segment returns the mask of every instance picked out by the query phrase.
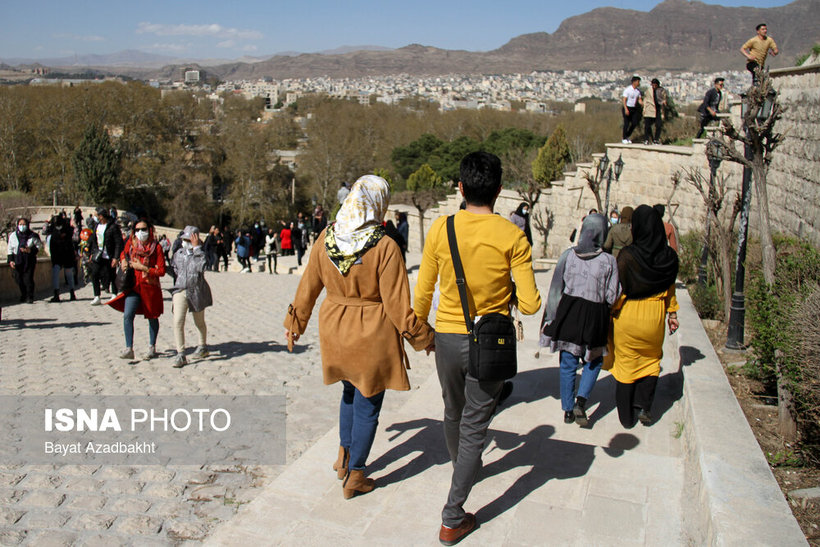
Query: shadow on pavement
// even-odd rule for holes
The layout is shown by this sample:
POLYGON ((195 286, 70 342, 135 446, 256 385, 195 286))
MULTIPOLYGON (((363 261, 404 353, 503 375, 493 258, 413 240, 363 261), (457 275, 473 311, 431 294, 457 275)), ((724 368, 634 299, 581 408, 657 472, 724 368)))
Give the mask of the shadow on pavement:
POLYGON ((529 370, 519 373, 511 380, 513 384, 513 392, 497 409, 497 413, 521 403, 531 403, 549 397, 560 400, 559 370, 556 366, 529 370))
POLYGON ((450 460, 447 452, 443 432, 443 426, 441 421, 428 418, 414 420, 393 424, 387 428, 387 432, 397 432, 389 438, 391 442, 405 434, 410 435, 400 444, 393 447, 367 466, 369 474, 385 469, 390 464, 414 453, 418 453, 416 457, 399 468, 382 477, 376 479, 377 485, 381 487, 410 478, 423 472, 432 466, 444 464, 450 460))
POLYGON ((3 320, 0 324, 0 331, 7 331, 20 329, 24 328, 29 329, 80 328, 109 324, 102 322, 89 322, 85 321, 73 322, 62 322, 52 317, 47 319, 19 319, 3 320))
POLYGON ((670 373, 661 375, 658 380, 655 400, 652 408, 652 412, 655 422, 659 421, 665 413, 669 411, 675 402, 681 399, 683 395, 684 380, 684 367, 690 366, 705 357, 699 349, 689 346, 681 346, 679 350, 680 357, 678 370, 670 373))
MULTIPOLYGON (((479 481, 504 473, 518 467, 529 467, 529 471, 517 479, 497 498, 476 512, 476 520, 480 523, 486 523, 512 508, 534 491, 552 479, 566 479, 583 476, 589 470, 595 457, 595 445, 550 439, 556 430, 553 426, 539 425, 524 435, 501 431, 491 430, 489 435, 501 449, 510 450, 503 457, 485 466, 479 473, 479 481)), ((614 436, 603 450, 609 457, 620 457, 625 452, 638 446, 639 442, 638 438, 628 433, 619 433, 614 436)))
MULTIPOLYGON (((287 345, 280 344, 273 341, 247 342, 232 341, 208 346, 211 355, 206 361, 217 361, 230 359, 239 356, 249 354, 261 354, 274 352, 283 353, 288 353, 287 345)), ((298 354, 303 353, 310 349, 310 344, 299 344, 294 346, 293 353, 298 354)))

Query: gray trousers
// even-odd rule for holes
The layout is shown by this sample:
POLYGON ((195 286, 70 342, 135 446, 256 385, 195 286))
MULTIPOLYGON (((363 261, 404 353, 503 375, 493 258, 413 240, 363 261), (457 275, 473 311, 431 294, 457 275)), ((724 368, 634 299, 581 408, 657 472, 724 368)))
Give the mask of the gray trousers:
POLYGON ((443 525, 453 528, 458 526, 466 515, 463 506, 475 482, 476 477, 482 465, 482 455, 488 430, 504 381, 480 382, 468 374, 469 342, 467 334, 435 333, 435 354, 437 371, 441 386, 444 405, 444 431, 447 448, 454 466, 447 502, 442 512, 443 525))

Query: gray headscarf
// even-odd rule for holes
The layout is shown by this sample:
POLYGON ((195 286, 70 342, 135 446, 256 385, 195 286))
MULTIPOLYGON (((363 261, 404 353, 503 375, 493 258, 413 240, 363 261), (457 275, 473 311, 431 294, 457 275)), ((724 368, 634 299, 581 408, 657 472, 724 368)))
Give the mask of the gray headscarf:
POLYGON ((578 244, 573 250, 579 258, 584 259, 592 258, 602 252, 602 246, 606 238, 608 225, 607 220, 602 214, 589 214, 583 221, 579 237, 578 244))
POLYGON ((568 253, 573 252, 582 260, 589 260, 601 254, 602 246, 607 234, 608 224, 606 217, 597 213, 587 215, 583 221, 578 241, 578 245, 565 251, 559 259, 554 272, 542 321, 542 327, 554 320, 564 289, 564 281, 563 277, 568 253))

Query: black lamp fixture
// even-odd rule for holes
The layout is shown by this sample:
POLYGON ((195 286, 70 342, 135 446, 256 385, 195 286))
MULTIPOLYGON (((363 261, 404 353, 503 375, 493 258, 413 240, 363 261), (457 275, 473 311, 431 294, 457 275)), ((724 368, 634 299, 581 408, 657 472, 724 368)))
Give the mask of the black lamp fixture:
POLYGON ((609 164, 609 160, 606 150, 604 156, 599 160, 598 169, 598 180, 602 180, 605 174, 609 164))
POLYGON ((623 160, 622 159, 622 155, 619 155, 619 159, 615 161, 614 166, 614 173, 616 180, 617 181, 618 181, 623 170, 624 164, 623 160))

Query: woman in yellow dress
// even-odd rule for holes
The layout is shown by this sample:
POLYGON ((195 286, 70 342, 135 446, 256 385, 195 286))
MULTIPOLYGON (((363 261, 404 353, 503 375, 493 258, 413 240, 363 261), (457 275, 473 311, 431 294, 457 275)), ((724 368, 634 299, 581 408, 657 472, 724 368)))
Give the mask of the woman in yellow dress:
POLYGON ((660 369, 664 336, 664 323, 668 324, 670 335, 679 327, 677 316, 678 305, 675 295, 675 282, 678 270, 678 257, 676 252, 668 246, 662 219, 652 207, 643 204, 634 211, 632 218, 633 243, 620 251, 617 261, 622 294, 613 307, 612 373, 616 380, 616 405, 622 426, 632 428, 639 419, 645 426, 652 423, 651 410, 660 369))

